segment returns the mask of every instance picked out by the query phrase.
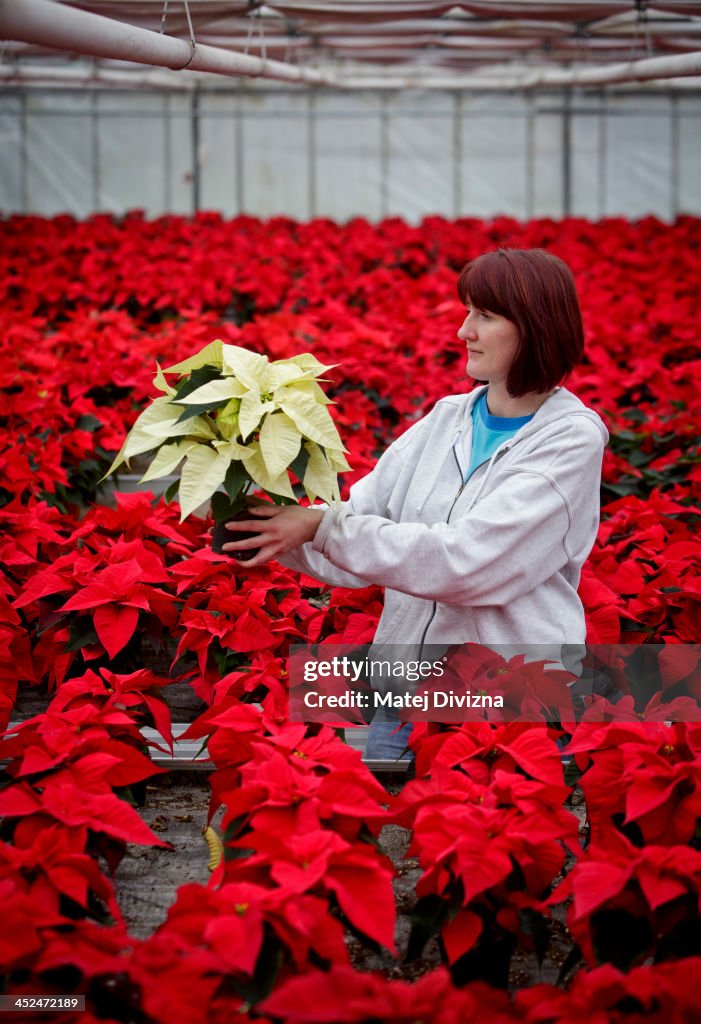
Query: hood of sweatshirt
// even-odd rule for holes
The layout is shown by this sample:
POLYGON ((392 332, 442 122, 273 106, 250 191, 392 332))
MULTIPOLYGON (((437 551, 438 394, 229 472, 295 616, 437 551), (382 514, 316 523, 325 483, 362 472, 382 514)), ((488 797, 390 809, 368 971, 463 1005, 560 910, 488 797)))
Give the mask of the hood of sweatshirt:
MULTIPOLYGON (((482 486, 486 481, 491 467, 496 460, 516 445, 540 435, 544 437, 553 431, 562 431, 564 425, 579 417, 590 422, 599 431, 604 447, 609 441, 609 432, 598 414, 584 405, 580 399, 564 387, 557 387, 536 412, 531 420, 501 444, 493 454, 487 471, 482 479, 482 486)), ((453 406, 454 412, 454 425, 449 447, 453 449, 455 458, 463 473, 464 478, 467 468, 464 452, 469 449, 472 430, 472 412, 477 401, 487 390, 487 385, 481 385, 465 395, 448 396, 440 400, 437 405, 453 406)), ((424 496, 417 506, 416 511, 421 511, 440 474, 446 452, 435 452, 435 475, 426 479, 424 496)))

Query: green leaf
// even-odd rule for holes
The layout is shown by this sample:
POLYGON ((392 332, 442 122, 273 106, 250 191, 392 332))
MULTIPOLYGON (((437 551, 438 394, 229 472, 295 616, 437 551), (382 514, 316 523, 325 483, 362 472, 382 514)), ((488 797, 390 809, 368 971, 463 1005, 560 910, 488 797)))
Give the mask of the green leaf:
POLYGON ((622 411, 622 416, 632 422, 641 423, 647 422, 647 415, 643 410, 636 408, 630 408, 622 411))
POLYGON ((271 926, 266 923, 264 927, 264 939, 257 959, 252 977, 248 977, 237 974, 231 984, 240 997, 249 1007, 264 1000, 273 990, 277 978, 284 961, 284 949, 271 926))
POLYGON ((209 403, 201 405, 189 405, 185 406, 175 422, 179 425, 186 421, 198 416, 206 415, 211 412, 228 404, 229 399, 224 399, 216 403, 209 403))
POLYGON ((224 488, 229 499, 233 502, 242 490, 250 481, 250 477, 241 462, 237 461, 231 461, 224 480, 224 488))
POLYGON ((301 447, 297 456, 291 463, 289 468, 297 477, 302 482, 310 457, 306 445, 301 447))
POLYGON ((297 498, 289 498, 288 496, 267 492, 271 498, 274 504, 278 506, 282 506, 298 504, 297 498))
POLYGON ((94 644, 99 642, 97 634, 94 627, 91 617, 81 616, 72 621, 69 626, 69 642, 66 646, 66 652, 74 652, 80 650, 85 646, 94 644))
POLYGON ((102 426, 102 422, 90 414, 86 414, 79 417, 76 423, 76 428, 88 432, 93 432, 97 429, 102 426))
POLYGON ((641 481, 633 477, 622 477, 618 483, 605 483, 605 490, 611 492, 620 497, 625 497, 631 495, 637 495, 641 490, 641 481))
POLYGON ((519 922, 523 933, 531 937, 538 962, 542 966, 549 945, 550 935, 548 924, 545 917, 532 908, 525 907, 518 910, 519 922))
POLYGON ((578 766, 573 758, 564 765, 564 780, 566 785, 570 787, 576 786, 579 782, 583 774, 582 770, 578 766))
POLYGON ((213 380, 221 379, 221 369, 208 364, 192 371, 188 376, 181 379, 176 385, 174 389, 178 399, 187 397, 199 388, 213 380))
POLYGON ((438 933, 450 916, 450 903, 437 895, 430 895, 418 899, 409 917, 411 922, 411 929, 406 956, 406 961, 411 961, 420 956, 428 940, 438 933))
POLYGON ((175 481, 168 487, 163 496, 166 503, 171 503, 177 496, 180 484, 180 480, 179 479, 175 481))
POLYGON ((229 498, 228 495, 220 491, 216 491, 212 496, 211 501, 211 509, 212 515, 216 523, 218 523, 228 520, 244 507, 244 499, 242 495, 239 500, 229 498))
POLYGON ((583 960, 582 954, 578 946, 573 945, 570 949, 565 959, 562 963, 559 970, 556 984, 559 986, 563 985, 567 977, 583 960))

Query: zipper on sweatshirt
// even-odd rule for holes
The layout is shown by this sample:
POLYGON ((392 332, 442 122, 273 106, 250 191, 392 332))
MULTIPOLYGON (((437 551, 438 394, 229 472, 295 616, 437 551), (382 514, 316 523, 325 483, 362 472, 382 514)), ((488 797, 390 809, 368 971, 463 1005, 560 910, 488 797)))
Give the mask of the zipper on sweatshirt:
MULTIPOLYGON (((475 503, 480 496, 487 478, 494 463, 499 456, 510 449, 512 442, 506 442, 494 451, 488 463, 486 470, 476 494, 469 507, 472 508, 475 503)), ((461 467, 454 447, 452 448, 453 454, 462 482, 454 497, 445 522, 449 523, 454 508, 466 485, 467 481, 463 479, 463 472, 461 467)), ((421 660, 427 633, 435 617, 437 609, 437 602, 434 601, 430 616, 422 633, 419 649, 418 660, 421 660)))
MULTIPOLYGON (((434 600, 431 614, 422 634, 420 643, 418 659, 420 661, 421 659, 426 636, 437 610, 437 602, 434 600)), ((454 508, 466 485, 466 481, 463 480, 458 490, 455 495, 449 511, 446 522, 450 522, 450 517, 454 508)), ((461 480, 463 476, 462 470, 454 448, 452 448, 453 454, 461 480)))
POLYGON ((466 482, 463 478, 463 473, 454 446, 452 451, 460 476, 462 482, 454 498, 447 516, 446 522, 450 522, 450 517, 457 501, 462 493, 466 485, 466 482))

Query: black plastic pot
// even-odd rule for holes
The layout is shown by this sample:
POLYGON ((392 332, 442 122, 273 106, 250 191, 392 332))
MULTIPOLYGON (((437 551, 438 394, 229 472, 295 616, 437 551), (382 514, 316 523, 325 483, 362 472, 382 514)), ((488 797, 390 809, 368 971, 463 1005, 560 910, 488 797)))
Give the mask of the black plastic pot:
POLYGON ((224 554, 238 561, 248 561, 257 555, 260 549, 256 548, 243 551, 223 551, 221 546, 225 543, 246 539, 257 536, 255 531, 229 531, 226 527, 226 522, 249 520, 251 516, 249 510, 243 510, 226 520, 215 524, 212 534, 212 549, 215 553, 224 554))

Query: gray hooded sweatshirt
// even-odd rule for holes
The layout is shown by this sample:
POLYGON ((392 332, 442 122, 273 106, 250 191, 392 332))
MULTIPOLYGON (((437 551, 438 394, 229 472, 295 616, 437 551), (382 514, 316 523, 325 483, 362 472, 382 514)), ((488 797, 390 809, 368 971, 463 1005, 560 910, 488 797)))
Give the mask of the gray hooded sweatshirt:
POLYGON ((375 637, 375 651, 389 645, 417 645, 419 656, 425 645, 449 645, 470 642, 491 645, 578 645, 585 641, 584 612, 577 590, 582 566, 594 544, 599 522, 599 494, 602 454, 609 435, 599 416, 565 388, 557 388, 532 417, 463 483, 471 445, 473 404, 486 387, 479 387, 466 395, 447 396, 387 449, 372 472, 352 486, 348 501, 326 511, 313 540, 286 554, 281 563, 336 586, 362 587, 375 583, 385 588, 384 608, 375 637))

